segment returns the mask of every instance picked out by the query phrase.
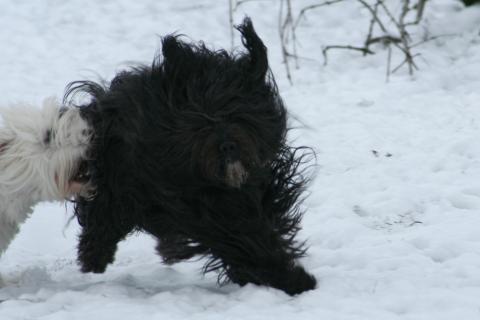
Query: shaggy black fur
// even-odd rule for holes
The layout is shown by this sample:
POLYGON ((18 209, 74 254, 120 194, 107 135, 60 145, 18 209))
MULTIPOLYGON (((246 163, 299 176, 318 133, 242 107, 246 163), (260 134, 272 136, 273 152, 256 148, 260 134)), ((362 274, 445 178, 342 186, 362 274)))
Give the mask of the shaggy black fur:
POLYGON ((220 270, 219 281, 230 280, 241 285, 248 283, 271 286, 293 295, 315 288, 316 280, 295 261, 305 253, 304 245, 295 240, 301 216, 298 205, 306 181, 299 168, 303 161, 303 151, 286 146, 286 111, 269 70, 266 49, 247 17, 239 29, 248 52, 235 54, 224 51, 211 51, 202 44, 194 45, 183 42, 176 36, 165 36, 162 43, 163 58, 157 58, 150 67, 142 66, 120 73, 106 87, 92 82, 73 82, 68 88, 66 98, 79 91, 89 93, 92 101, 81 106, 83 115, 93 127, 95 133, 90 152, 91 158, 84 167, 97 191, 91 198, 77 198, 76 214, 82 227, 78 249, 78 257, 83 272, 103 272, 114 259, 117 243, 134 230, 144 230, 159 239, 157 249, 165 263, 172 263, 198 255, 209 257, 203 271, 220 270))
POLYGON ((462 1, 466 6, 470 6, 475 4, 480 3, 480 0, 462 0, 462 1))

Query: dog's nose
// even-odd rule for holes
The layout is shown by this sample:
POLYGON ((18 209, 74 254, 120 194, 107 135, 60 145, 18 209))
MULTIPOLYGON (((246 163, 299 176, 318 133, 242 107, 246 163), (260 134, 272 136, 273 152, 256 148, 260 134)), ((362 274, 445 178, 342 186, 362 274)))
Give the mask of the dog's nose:
POLYGON ((237 149, 236 143, 228 141, 221 144, 219 148, 220 148, 220 152, 224 154, 225 155, 233 155, 236 153, 237 149))

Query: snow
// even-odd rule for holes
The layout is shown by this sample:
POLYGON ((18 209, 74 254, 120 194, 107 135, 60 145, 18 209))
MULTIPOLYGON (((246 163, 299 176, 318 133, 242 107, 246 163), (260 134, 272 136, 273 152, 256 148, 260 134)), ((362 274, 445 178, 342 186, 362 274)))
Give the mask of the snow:
MULTIPOLYGON (((164 267, 154 251, 154 240, 143 234, 135 235, 120 244, 115 263, 102 275, 81 274, 75 261, 76 236, 80 229, 74 220, 69 223, 72 207, 59 204, 40 203, 0 262, 3 284, 0 288, 0 319, 203 319, 382 319, 480 319, 480 111, 480 5, 465 9, 455 0, 432 0, 428 2, 425 20, 413 36, 420 40, 429 35, 447 35, 416 48, 420 70, 411 78, 404 68, 385 81, 387 50, 374 46, 375 55, 364 57, 353 51, 330 51, 328 66, 323 65, 321 47, 330 44, 362 44, 368 23, 368 13, 351 1, 310 11, 297 30, 300 69, 293 70, 293 87, 288 83, 281 59, 277 25, 278 1, 264 0, 244 3, 234 15, 238 23, 248 13, 269 49, 271 64, 283 96, 293 116, 292 125, 299 128, 291 132, 292 142, 313 146, 317 152, 316 178, 311 186, 301 235, 310 245, 309 256, 301 261, 319 280, 318 289, 292 298, 274 289, 249 285, 242 288, 235 285, 217 286, 214 273, 203 277, 199 274, 201 260, 164 267)), ((159 46, 158 36, 177 31, 218 48, 230 46, 228 23, 228 1, 198 0, 155 1, 3 0, 0 15, 0 58, 0 105, 22 101, 38 103, 50 95, 62 96, 65 85, 72 80, 108 78, 132 62, 150 62, 159 46)), ((318 1, 294 0, 294 10, 318 1)), ((393 64, 401 63, 401 55, 394 53, 393 64)), ((389 0, 389 4, 398 9, 395 0, 389 0)))

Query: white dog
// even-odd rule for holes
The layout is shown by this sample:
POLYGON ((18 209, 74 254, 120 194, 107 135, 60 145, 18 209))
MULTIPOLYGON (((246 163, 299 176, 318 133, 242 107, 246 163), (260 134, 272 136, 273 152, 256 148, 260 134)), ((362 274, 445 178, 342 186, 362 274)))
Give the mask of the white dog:
POLYGON ((87 187, 82 181, 80 166, 82 160, 86 155, 87 146, 91 138, 91 132, 86 122, 80 115, 80 110, 76 108, 61 108, 60 104, 52 97, 44 101, 42 108, 22 104, 0 109, 0 114, 3 121, 0 125, 0 255, 4 252, 18 231, 20 224, 24 222, 33 210, 34 205, 41 201, 59 201, 67 199, 76 193, 86 192, 87 187))

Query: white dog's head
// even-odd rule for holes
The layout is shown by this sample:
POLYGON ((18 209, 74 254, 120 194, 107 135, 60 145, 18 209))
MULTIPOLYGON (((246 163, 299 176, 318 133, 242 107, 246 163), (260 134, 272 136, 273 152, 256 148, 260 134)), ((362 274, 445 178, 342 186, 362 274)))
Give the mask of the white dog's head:
POLYGON ((85 186, 81 181, 77 181, 81 162, 85 158, 88 145, 91 138, 91 132, 87 122, 81 117, 79 108, 61 108, 60 104, 52 97, 44 101, 42 108, 21 104, 0 110, 2 121, 0 128, 0 189, 2 193, 28 193, 33 194, 36 201, 64 200, 76 193, 81 193, 85 186))

